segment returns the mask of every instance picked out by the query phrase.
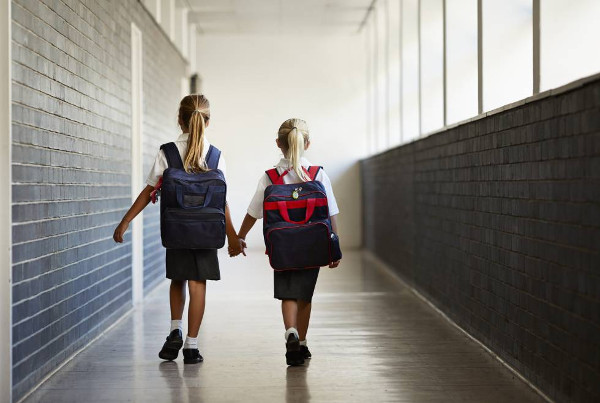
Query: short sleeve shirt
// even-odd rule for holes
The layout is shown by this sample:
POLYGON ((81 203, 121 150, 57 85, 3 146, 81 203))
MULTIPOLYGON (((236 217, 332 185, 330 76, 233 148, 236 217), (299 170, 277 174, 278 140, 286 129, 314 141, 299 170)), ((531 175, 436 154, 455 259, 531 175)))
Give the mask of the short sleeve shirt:
MULTIPOLYGON (((167 160, 163 150, 159 150, 156 157, 153 165, 146 179, 146 184, 155 187, 164 171, 168 166, 167 160)), ((182 133, 174 143, 175 143, 183 161, 187 151, 188 133, 182 133)), ((217 168, 222 171, 225 176, 226 174, 226 164, 223 155, 221 153, 217 168)), ((210 145, 205 134, 203 144, 202 159, 204 160, 208 152, 210 145)))
MULTIPOLYGON (((259 219, 263 217, 263 211, 264 191, 271 183, 271 181, 266 173, 259 180, 256 191, 252 199, 248 208, 247 213, 254 218, 259 219)), ((339 210, 337 204, 333 191, 330 180, 326 173, 321 168, 315 179, 323 184, 325 188, 328 201, 329 211, 331 216, 339 214, 339 210)), ((298 183, 302 182, 302 181, 293 169, 283 178, 285 184, 298 183)), ((277 171, 280 175, 287 170, 291 168, 291 163, 288 159, 282 158, 276 166, 277 171)), ((303 157, 301 160, 301 165, 306 168, 311 166, 310 162, 303 157)))

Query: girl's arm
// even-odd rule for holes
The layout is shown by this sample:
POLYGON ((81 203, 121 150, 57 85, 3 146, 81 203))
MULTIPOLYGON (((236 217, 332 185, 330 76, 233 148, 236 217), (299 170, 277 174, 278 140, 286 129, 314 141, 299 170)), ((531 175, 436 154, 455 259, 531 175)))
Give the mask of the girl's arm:
POLYGON ((247 213, 243 221, 239 232, 238 236, 244 241, 247 234, 252 228, 257 220, 257 219, 253 217, 248 214, 247 213))
POLYGON ((238 234, 240 247, 242 248, 242 253, 246 256, 244 250, 246 247, 245 239, 247 235, 247 233, 251 230, 255 223, 256 223, 257 219, 248 214, 247 213, 242 223, 240 230, 238 234))
POLYGON ((226 231, 228 242, 228 247, 229 253, 231 257, 236 256, 243 252, 239 239, 232 222, 229 208, 227 203, 225 209, 226 227, 226 231))
POLYGON ((337 228, 336 215, 332 216, 330 216, 331 224, 333 232, 337 234, 338 233, 337 228))
POLYGON ((113 236, 114 241, 119 243, 123 243, 123 236, 128 228, 130 222, 148 205, 151 200, 150 194, 154 189, 154 187, 147 185, 140 193, 115 230, 113 236))

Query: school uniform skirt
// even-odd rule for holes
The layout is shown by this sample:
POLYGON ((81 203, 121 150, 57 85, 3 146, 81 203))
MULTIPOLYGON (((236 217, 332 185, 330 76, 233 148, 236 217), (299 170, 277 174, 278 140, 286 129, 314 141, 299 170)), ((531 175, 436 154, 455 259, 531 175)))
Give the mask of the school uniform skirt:
POLYGON ((274 271, 274 298, 282 300, 286 299, 303 300, 301 301, 311 302, 319 273, 319 268, 313 269, 298 270, 284 271, 274 271))
POLYGON ((199 250, 183 249, 166 249, 166 277, 172 280, 193 280, 197 281, 214 280, 220 280, 220 272, 218 258, 216 249, 199 250))

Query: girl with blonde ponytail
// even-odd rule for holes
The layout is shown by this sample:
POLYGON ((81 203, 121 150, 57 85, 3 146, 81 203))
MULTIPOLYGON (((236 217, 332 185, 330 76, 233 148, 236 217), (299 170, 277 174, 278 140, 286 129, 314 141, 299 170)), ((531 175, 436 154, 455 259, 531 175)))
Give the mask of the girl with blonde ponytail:
POLYGON ((306 181, 310 180, 302 168, 301 163, 301 157, 303 156, 305 149, 309 143, 308 130, 304 121, 297 119, 290 119, 285 122, 280 129, 278 135, 278 146, 281 147, 287 145, 287 154, 285 154, 290 160, 293 170, 302 181, 306 181), (293 124, 295 125, 290 128, 288 127, 293 124))
MULTIPOLYGON (((197 346, 197 338, 205 307, 206 280, 220 280, 220 272, 216 249, 166 249, 166 277, 171 279, 170 292, 170 301, 171 321, 170 332, 159 354, 160 359, 173 360, 177 358, 179 350, 183 345, 184 364, 191 364, 203 361, 197 346), (190 298, 188 312, 188 330, 184 345, 182 331, 182 319, 186 296, 186 282, 188 287, 190 298)), ((191 173, 205 172, 209 170, 206 161, 208 151, 211 146, 206 137, 206 133, 210 120, 210 103, 204 95, 195 94, 184 97, 180 103, 178 113, 178 123, 182 132, 174 143, 176 147, 186 172, 191 173)), ((166 155, 162 149, 158 152, 153 166, 146 180, 147 184, 115 230, 113 236, 115 241, 121 243, 129 224, 150 202, 152 193, 168 166, 166 155)), ((231 221, 229 209, 226 205, 225 211, 226 231, 230 250, 235 256, 243 251, 231 221)), ((226 169, 224 157, 221 153, 217 166, 224 174, 226 169)))
MULTIPOLYGON (((281 300, 283 320, 285 328, 286 352, 286 361, 288 365, 300 365, 311 356, 306 340, 312 306, 311 302, 319 272, 319 267, 303 270, 274 271, 274 298, 281 300)), ((302 156, 310 145, 310 140, 308 127, 305 121, 300 119, 288 119, 280 126, 276 141, 284 156, 276 166, 277 173, 284 184, 301 183, 312 180, 306 171, 312 164, 302 156)), ((245 237, 258 219, 263 218, 263 205, 265 190, 272 182, 269 176, 266 172, 261 178, 238 234, 241 245, 245 248, 245 237)), ((336 216, 339 212, 329 178, 323 169, 319 169, 314 179, 321 182, 324 186, 327 198, 332 230, 337 233, 336 216)), ((336 268, 340 260, 330 263, 329 268, 336 268)), ((301 192, 301 185, 297 188, 301 192)))
POLYGON ((189 173, 206 172, 208 169, 203 158, 204 144, 204 135, 207 124, 210 118, 210 106, 208 100, 202 95, 190 96, 183 99, 180 105, 179 114, 179 119, 180 125, 184 122, 190 122, 187 126, 189 134, 187 142, 187 150, 184 161, 184 169, 189 173))

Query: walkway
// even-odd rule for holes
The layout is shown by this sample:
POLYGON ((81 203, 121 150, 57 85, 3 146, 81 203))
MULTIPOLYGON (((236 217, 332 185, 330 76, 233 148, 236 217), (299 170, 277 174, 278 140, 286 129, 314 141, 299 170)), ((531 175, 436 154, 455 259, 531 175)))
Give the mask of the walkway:
POLYGON ((543 402, 540 397, 477 345, 448 323, 391 276, 370 262, 359 252, 346 253, 343 266, 335 270, 322 269, 315 295, 313 317, 308 339, 314 358, 303 367, 287 368, 285 364, 283 331, 278 303, 272 299, 272 277, 261 252, 252 251, 250 257, 222 260, 222 281, 209 284, 207 310, 200 334, 200 346, 206 362, 198 365, 184 365, 181 357, 175 362, 161 362, 156 356, 167 333, 169 320, 166 281, 148 296, 143 307, 118 324, 115 328, 79 355, 29 397, 25 402, 247 402, 487 402, 543 402))

